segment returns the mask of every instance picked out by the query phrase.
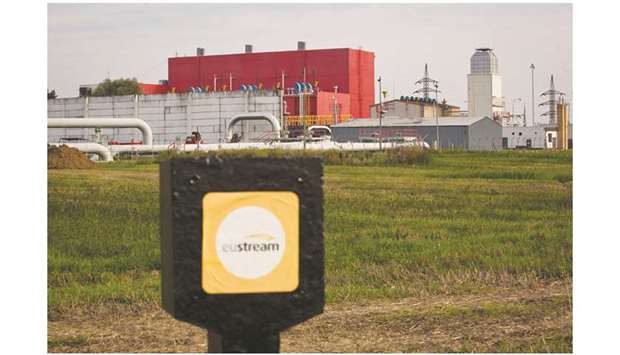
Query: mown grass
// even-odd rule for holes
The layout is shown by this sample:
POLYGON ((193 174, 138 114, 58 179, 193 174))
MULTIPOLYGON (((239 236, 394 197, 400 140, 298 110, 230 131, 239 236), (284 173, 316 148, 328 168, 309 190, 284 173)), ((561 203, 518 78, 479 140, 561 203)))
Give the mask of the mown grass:
POLYGON ((79 335, 81 336, 77 336, 61 337, 55 338, 48 341, 48 347, 53 348, 61 346, 65 346, 72 347, 81 346, 88 343, 89 340, 88 337, 79 335))
MULTIPOLYGON (((334 152, 326 158, 325 183, 326 290, 328 303, 424 295, 477 293, 493 287, 505 287, 558 280, 570 280, 572 276, 572 158, 571 152, 513 151, 488 153, 457 151, 445 151, 440 153, 341 154, 334 152)), ((155 161, 139 160, 102 164, 94 171, 48 171, 48 306, 51 314, 75 307, 103 304, 135 304, 159 302, 159 219, 158 166, 155 161)), ((257 153, 265 155, 288 154, 270 151, 257 153)))

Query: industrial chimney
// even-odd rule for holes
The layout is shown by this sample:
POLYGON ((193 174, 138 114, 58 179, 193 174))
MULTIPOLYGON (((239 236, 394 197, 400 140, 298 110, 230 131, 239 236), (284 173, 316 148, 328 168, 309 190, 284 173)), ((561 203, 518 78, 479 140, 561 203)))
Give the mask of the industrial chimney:
POLYGON ((204 48, 202 48, 198 47, 196 50, 196 55, 199 56, 204 56, 204 48))
POLYGON ((246 44, 245 47, 245 53, 252 53, 253 51, 253 46, 250 44, 246 44))
POLYGON ((304 50, 306 49, 306 45, 305 41, 298 41, 297 44, 297 50, 304 50))

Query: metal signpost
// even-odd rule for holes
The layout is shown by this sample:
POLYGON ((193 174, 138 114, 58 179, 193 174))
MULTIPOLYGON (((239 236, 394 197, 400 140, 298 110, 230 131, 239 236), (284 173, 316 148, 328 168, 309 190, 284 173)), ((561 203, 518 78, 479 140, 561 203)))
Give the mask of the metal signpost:
POLYGON ((324 277, 322 166, 321 158, 241 158, 210 156, 198 158, 175 158, 162 162, 160 168, 161 242, 162 274, 162 307, 175 318, 208 329, 208 352, 280 352, 279 332, 322 313, 324 305, 324 277))
POLYGON ((379 150, 382 150, 382 134, 383 136, 382 129, 383 107, 382 102, 382 79, 380 75, 377 81, 378 81, 379 85, 379 150))
POLYGON ((532 109, 531 113, 532 117, 532 126, 536 125, 535 124, 534 119, 535 121, 535 105, 534 86, 534 72, 535 66, 533 63, 530 65, 531 73, 532 73, 531 80, 532 93, 531 94, 532 96, 531 101, 532 109))

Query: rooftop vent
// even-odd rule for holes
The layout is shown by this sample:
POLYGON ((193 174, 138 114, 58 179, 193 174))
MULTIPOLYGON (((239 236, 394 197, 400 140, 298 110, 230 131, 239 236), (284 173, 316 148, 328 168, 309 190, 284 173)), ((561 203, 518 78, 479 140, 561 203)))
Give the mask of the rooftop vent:
POLYGON ((253 46, 250 44, 246 44, 245 47, 245 53, 252 53, 253 51, 253 46))
POLYGON ((297 44, 297 50, 304 50, 306 49, 306 45, 305 41, 298 41, 297 44))
POLYGON ((199 56, 204 56, 204 48, 202 48, 198 47, 196 50, 196 55, 199 56))

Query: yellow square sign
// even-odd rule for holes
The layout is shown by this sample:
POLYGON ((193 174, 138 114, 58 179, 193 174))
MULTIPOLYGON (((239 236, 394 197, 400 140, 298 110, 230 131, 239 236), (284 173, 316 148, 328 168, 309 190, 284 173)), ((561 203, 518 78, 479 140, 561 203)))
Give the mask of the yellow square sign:
POLYGON ((291 292, 298 288, 299 281, 299 198, 294 192, 210 192, 203 197, 202 281, 202 289, 209 294, 232 294, 278 292, 291 292))

